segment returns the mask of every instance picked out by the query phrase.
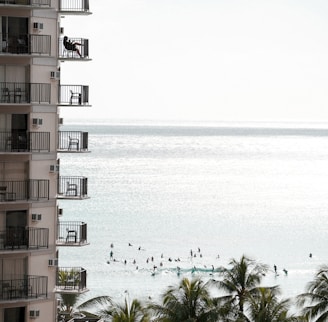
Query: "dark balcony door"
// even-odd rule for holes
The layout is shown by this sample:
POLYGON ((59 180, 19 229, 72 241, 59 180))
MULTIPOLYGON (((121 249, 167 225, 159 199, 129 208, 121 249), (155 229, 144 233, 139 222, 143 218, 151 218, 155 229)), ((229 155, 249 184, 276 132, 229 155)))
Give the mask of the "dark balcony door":
POLYGON ((6 234, 5 247, 14 249, 18 248, 28 248, 28 232, 25 228, 27 224, 27 215, 26 211, 8 211, 6 214, 6 234))
POLYGON ((4 311, 4 321, 17 322, 24 322, 25 320, 25 307, 18 307, 14 308, 5 308, 4 311))
POLYGON ((28 18, 18 17, 13 17, 1 16, 2 30, 2 41, 4 42, 5 48, 1 49, 11 53, 27 53, 28 51, 27 41, 28 33, 28 18))
POLYGON ((25 114, 12 114, 12 150, 17 151, 24 151, 28 150, 27 129, 28 128, 27 123, 27 115, 25 114))

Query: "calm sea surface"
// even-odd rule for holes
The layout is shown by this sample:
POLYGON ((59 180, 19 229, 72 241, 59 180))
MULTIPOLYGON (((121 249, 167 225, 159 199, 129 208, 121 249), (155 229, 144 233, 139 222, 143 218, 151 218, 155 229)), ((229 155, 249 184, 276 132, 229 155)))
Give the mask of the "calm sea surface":
POLYGON ((328 125, 294 124, 252 124, 187 125, 97 124, 74 124, 63 126, 62 130, 81 130, 89 132, 89 154, 61 154, 61 175, 82 175, 88 177, 90 199, 81 201, 60 201, 60 207, 64 209, 63 220, 81 220, 87 222, 89 246, 78 248, 60 248, 60 266, 78 266, 87 269, 87 283, 90 290, 85 299, 99 295, 109 295, 118 299, 124 298, 127 290, 131 298, 157 298, 168 286, 177 284, 182 277, 202 276, 206 281, 210 276, 211 267, 226 266, 231 258, 239 259, 243 254, 269 265, 271 270, 264 280, 263 285, 281 285, 284 297, 292 297, 302 292, 320 265, 328 262, 327 244, 328 238, 328 125), (273 274, 273 264, 278 266, 279 277, 273 274), (182 268, 180 278, 176 271, 177 266, 182 268), (190 272, 192 267, 200 268, 195 273, 190 272), (112 249, 114 261, 109 258, 112 249), (152 275, 154 264, 158 268, 152 275), (283 269, 289 270, 286 277, 283 269))

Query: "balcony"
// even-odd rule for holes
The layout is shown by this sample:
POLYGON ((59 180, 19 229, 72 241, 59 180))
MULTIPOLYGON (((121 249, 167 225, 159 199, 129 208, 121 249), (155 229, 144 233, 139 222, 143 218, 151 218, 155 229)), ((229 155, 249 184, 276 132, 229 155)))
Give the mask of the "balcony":
POLYGON ((57 272, 56 291, 60 293, 83 293, 87 291, 86 282, 86 269, 79 267, 60 267, 57 272))
POLYGON ((59 246, 83 246, 88 244, 87 241, 87 224, 83 222, 75 221, 60 221, 58 224, 56 245, 59 246))
POLYGON ((87 179, 86 177, 76 176, 61 176, 58 180, 58 194, 57 198, 60 199, 86 199, 88 198, 87 191, 87 179))
POLYGON ((1 34, 0 32, 0 36, 2 41, 0 48, 0 54, 8 54, 12 55, 13 54, 22 55, 22 54, 35 56, 35 55, 39 56, 42 55, 51 56, 51 35, 35 35, 33 34, 21 35, 1 34))
POLYGON ((80 38, 70 38, 69 40, 70 44, 66 44, 64 47, 64 38, 59 38, 59 42, 58 46, 59 50, 58 56, 61 61, 68 60, 73 60, 86 61, 90 60, 89 57, 89 41, 88 39, 80 38))
POLYGON ((49 229, 45 228, 21 227, 12 227, 7 229, 0 232, 0 251, 5 250, 17 250, 22 249, 31 250, 48 248, 49 234, 49 229))
POLYGON ((64 106, 88 106, 89 104, 89 86, 77 85, 60 85, 58 103, 59 101, 59 105, 64 106))
POLYGON ((27 201, 29 200, 34 201, 45 200, 49 200, 49 180, 45 180, 29 179, 31 180, 15 181, 0 181, 0 203, 8 202, 23 201, 27 201))
MULTIPOLYGON (((105 322, 102 318, 98 317, 91 317, 87 316, 81 317, 74 317, 74 315, 71 319, 67 319, 64 321, 71 322, 105 322)), ((61 316, 61 314, 58 315, 61 316)))
POLYGON ((8 153, 17 152, 28 152, 37 153, 46 152, 50 152, 50 132, 32 132, 13 130, 11 131, 6 131, 0 132, 0 152, 8 153))
POLYGON ((58 146, 57 151, 60 152, 88 152, 88 132, 74 131, 58 131, 58 146))
POLYGON ((50 8, 51 4, 51 0, 0 0, 0 6, 6 5, 11 6, 26 6, 39 9, 44 8, 50 8))
POLYGON ((40 276, 24 275, 20 277, 21 278, 0 280, 0 301, 11 301, 45 298, 47 297, 47 288, 48 280, 47 276, 40 276))
POLYGON ((50 84, 44 83, 26 83, 4 82, 0 82, 0 91, 1 99, 0 104, 6 104, 4 105, 13 104, 26 104, 35 103, 39 104, 50 103, 51 92, 51 88, 50 84))
POLYGON ((89 0, 60 0, 60 8, 59 10, 61 14, 66 14, 70 15, 74 14, 81 15, 87 15, 92 13, 89 10, 89 0))

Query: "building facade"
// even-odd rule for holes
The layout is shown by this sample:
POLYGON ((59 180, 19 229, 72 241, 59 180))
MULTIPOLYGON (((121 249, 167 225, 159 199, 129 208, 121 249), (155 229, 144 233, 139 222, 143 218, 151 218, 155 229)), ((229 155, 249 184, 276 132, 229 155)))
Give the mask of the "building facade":
POLYGON ((71 84, 60 84, 60 66, 61 62, 82 64, 89 60, 89 39, 65 37, 60 21, 61 16, 77 15, 86 16, 90 14, 88 0, 0 0, 0 19, 1 23, 0 40, 0 212, 0 322, 57 321, 61 319, 58 315, 59 293, 79 293, 87 291, 86 269, 79 267, 58 267, 59 247, 69 246, 74 247, 87 245, 87 225, 82 221, 65 221, 64 210, 58 207, 58 199, 73 199, 80 200, 88 197, 88 178, 73 175, 64 177, 60 175, 60 153, 81 153, 88 152, 88 133, 76 131, 61 131, 60 108, 89 105, 89 87, 85 85, 74 85, 74 75, 71 84))

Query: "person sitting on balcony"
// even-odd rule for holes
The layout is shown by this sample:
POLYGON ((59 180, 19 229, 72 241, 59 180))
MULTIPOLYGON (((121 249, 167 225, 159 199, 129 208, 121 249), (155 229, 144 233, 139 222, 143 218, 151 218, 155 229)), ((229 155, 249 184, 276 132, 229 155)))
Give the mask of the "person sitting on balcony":
POLYGON ((82 58, 82 56, 79 49, 76 47, 77 45, 82 46, 82 44, 77 42, 73 42, 69 40, 67 36, 64 36, 63 43, 63 44, 65 48, 66 49, 72 51, 76 51, 78 55, 82 58))

